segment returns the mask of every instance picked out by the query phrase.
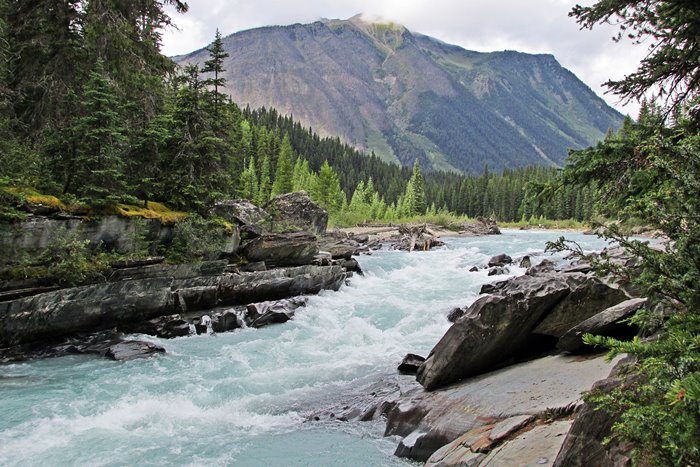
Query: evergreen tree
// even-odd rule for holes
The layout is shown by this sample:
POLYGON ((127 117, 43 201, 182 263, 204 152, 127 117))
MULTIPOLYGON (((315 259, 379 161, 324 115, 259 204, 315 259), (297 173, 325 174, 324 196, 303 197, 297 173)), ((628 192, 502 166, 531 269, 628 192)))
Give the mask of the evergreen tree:
POLYGON ((411 180, 412 196, 411 194, 412 201, 411 214, 424 214, 426 210, 426 200, 425 195, 424 180, 420 170, 420 167, 418 159, 416 159, 413 166, 413 170, 411 180))
POLYGON ((270 176, 271 171, 270 166, 270 160, 268 155, 266 153, 263 158, 261 165, 260 177, 258 191, 255 201, 258 206, 262 206, 270 200, 272 188, 272 184, 270 176))
POLYGON ((319 171, 315 189, 313 195, 314 200, 331 214, 335 214, 339 212, 342 206, 342 199, 344 196, 341 191, 339 179, 326 160, 319 171))
POLYGON ((75 130, 77 137, 74 166, 65 185, 65 191, 77 194, 93 203, 102 203, 116 200, 125 193, 123 166, 124 137, 121 117, 118 112, 119 106, 113 89, 107 77, 102 61, 98 60, 80 97, 83 116, 77 120, 75 130))
POLYGON ((256 166, 254 158, 251 158, 246 169, 241 174, 238 190, 239 197, 254 201, 259 192, 258 183, 256 172, 256 166))
POLYGON ((290 141, 289 136, 285 135, 282 142, 278 156, 274 182, 272 186, 272 196, 276 196, 282 194, 292 192, 292 183, 293 169, 292 165, 293 151, 290 141))
POLYGON ((206 86, 213 86, 214 119, 219 119, 219 105, 223 95, 219 93, 219 89, 224 87, 226 81, 222 73, 227 70, 224 67, 224 61, 229 55, 225 50, 219 29, 217 28, 214 42, 206 49, 209 53, 209 59, 205 61, 201 71, 204 73, 212 73, 214 77, 210 77, 204 80, 206 86))

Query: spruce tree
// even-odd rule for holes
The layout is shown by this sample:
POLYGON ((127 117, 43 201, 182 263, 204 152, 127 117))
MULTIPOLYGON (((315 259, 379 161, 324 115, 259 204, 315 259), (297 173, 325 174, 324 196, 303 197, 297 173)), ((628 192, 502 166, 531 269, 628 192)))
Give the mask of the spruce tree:
POLYGON ((107 77, 102 61, 98 60, 83 90, 80 103, 83 110, 83 116, 77 120, 75 131, 77 138, 74 171, 69 175, 70 179, 66 181, 66 191, 77 194, 92 203, 100 203, 117 200, 125 191, 123 170, 124 130, 121 124, 121 117, 118 112, 119 105, 113 89, 107 77))
POLYGON ((256 166, 254 158, 251 158, 245 170, 241 174, 238 189, 239 197, 253 201, 255 200, 258 193, 259 192, 258 183, 256 172, 256 166))
POLYGON ((230 55, 225 51, 218 27, 215 34, 215 39, 211 46, 206 49, 209 53, 209 59, 205 61, 201 70, 204 73, 210 73, 214 75, 203 80, 207 87, 213 86, 213 97, 214 119, 219 120, 219 106, 223 96, 220 94, 219 89, 224 87, 226 81, 222 74, 227 70, 224 67, 224 61, 230 55))
POLYGON ((274 182, 272 188, 272 196, 276 196, 282 194, 292 192, 292 187, 293 165, 292 167, 293 150, 290 141, 289 136, 285 135, 282 142, 278 156, 274 182))
POLYGON ((339 212, 342 204, 342 197, 344 196, 341 192, 339 178, 327 161, 324 161, 319 172, 316 185, 313 196, 320 206, 327 210, 331 214, 335 214, 339 212))
POLYGON ((263 158, 261 165, 260 177, 259 181, 258 190, 255 200, 255 204, 262 206, 270 200, 272 188, 272 184, 270 174, 271 173, 269 156, 266 154, 263 158))
POLYGON ((416 159, 413 166, 413 170, 411 180, 412 192, 413 206, 412 204, 411 214, 416 214, 420 215, 425 214, 426 208, 426 201, 425 194, 424 179, 421 173, 418 159, 416 159))

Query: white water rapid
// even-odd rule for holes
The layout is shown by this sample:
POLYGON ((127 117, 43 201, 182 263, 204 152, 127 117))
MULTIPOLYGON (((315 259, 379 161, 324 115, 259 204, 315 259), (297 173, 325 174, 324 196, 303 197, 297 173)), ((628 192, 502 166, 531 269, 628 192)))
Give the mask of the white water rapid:
MULTIPOLYGON (((403 465, 407 463, 392 456, 397 440, 382 438, 382 422, 305 421, 307 413, 395 376, 397 364, 407 352, 426 355, 450 325, 445 317, 452 307, 472 304, 481 285, 504 277, 487 277, 487 271, 468 272, 472 266, 483 266, 490 256, 503 252, 515 257, 533 253, 533 263, 541 261, 545 240, 555 240, 562 233, 539 231, 507 231, 501 236, 447 239, 446 249, 413 253, 382 251, 358 258, 366 276, 357 276, 338 292, 325 292, 310 298, 307 307, 298 310, 293 321, 264 328, 164 340, 147 337, 167 348, 165 356, 119 363, 88 356, 63 357, 0 366, 0 466, 88 465, 93 466, 130 465, 342 466, 403 465)), ((600 249, 606 244, 595 237, 566 232, 567 238, 579 241, 586 250, 600 249)), ((524 272, 517 268, 511 268, 512 275, 524 272)))

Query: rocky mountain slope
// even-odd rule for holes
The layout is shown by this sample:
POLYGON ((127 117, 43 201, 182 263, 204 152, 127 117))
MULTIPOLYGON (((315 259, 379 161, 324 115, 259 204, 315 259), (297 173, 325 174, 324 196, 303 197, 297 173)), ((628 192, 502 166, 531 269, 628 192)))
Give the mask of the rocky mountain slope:
MULTIPOLYGON (((469 51, 408 30, 401 25, 370 23, 358 16, 347 20, 323 20, 311 24, 267 27, 240 32, 224 38, 225 49, 230 55, 225 63, 228 94, 241 105, 274 107, 283 114, 290 114, 323 135, 338 136, 346 142, 375 153, 385 159, 409 165, 418 157, 424 167, 473 173, 481 172, 485 164, 494 169, 535 164, 558 165, 565 160, 568 149, 590 145, 601 139, 609 128, 619 126, 623 117, 609 106, 551 55, 533 55, 509 51, 486 53, 469 51)), ((174 59, 180 63, 203 63, 209 53, 204 49, 174 59)))

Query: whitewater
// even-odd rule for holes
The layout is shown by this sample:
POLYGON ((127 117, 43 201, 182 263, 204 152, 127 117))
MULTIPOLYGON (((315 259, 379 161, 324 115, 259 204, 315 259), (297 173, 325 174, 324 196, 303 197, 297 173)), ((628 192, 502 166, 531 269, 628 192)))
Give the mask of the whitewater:
MULTIPOLYGON (((138 335, 164 346, 167 353, 158 357, 118 363, 93 356, 74 356, 0 365, 0 466, 88 465, 93 466, 140 465, 333 466, 416 465, 392 456, 398 439, 382 437, 383 422, 344 422, 332 419, 310 420, 308 415, 337 401, 359 396, 384 382, 396 380, 396 366, 407 352, 426 355, 450 326, 446 316, 452 308, 473 303, 482 285, 508 276, 488 277, 485 269, 469 273, 472 266, 484 266, 490 257, 504 252, 515 258, 530 254, 534 264, 551 256, 543 253, 545 242, 564 235, 591 252, 607 245, 603 239, 571 232, 507 230, 497 236, 446 239, 446 247, 427 252, 378 251, 358 258, 366 275, 355 275, 339 292, 325 291, 309 298, 307 306, 298 310, 293 320, 283 324, 212 335, 189 336, 168 340, 138 335)), ((509 276, 522 274, 525 270, 512 266, 509 276)))

